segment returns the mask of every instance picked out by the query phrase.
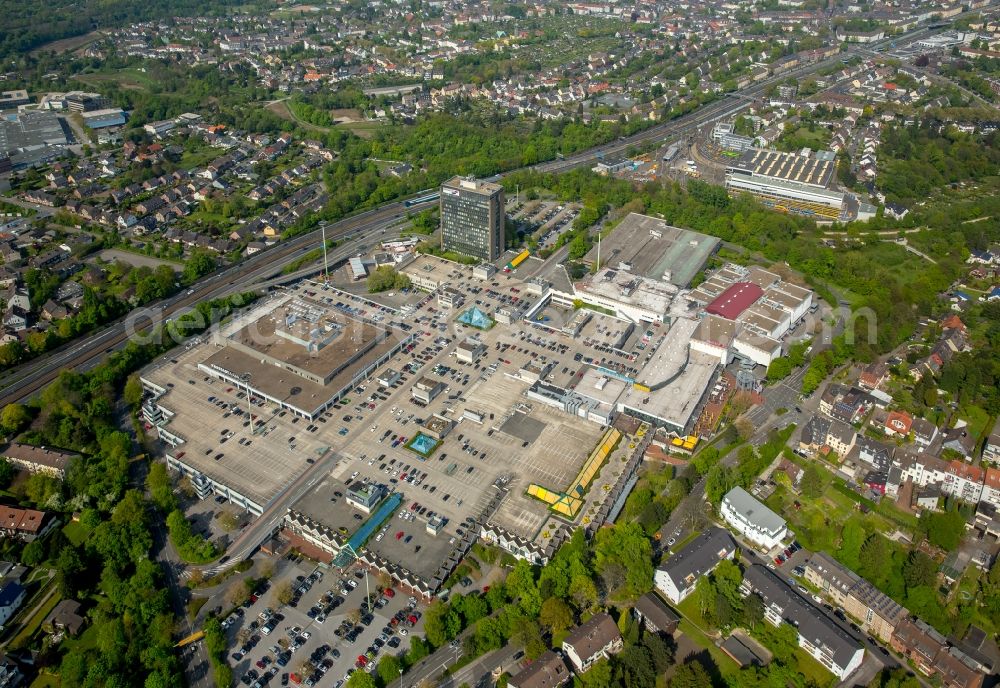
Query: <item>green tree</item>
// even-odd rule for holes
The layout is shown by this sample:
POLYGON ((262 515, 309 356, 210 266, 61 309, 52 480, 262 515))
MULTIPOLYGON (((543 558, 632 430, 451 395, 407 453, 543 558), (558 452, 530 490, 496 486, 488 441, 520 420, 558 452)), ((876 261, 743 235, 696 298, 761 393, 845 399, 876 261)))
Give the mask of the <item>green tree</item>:
POLYGON ((16 476, 18 471, 16 467, 8 461, 6 459, 0 458, 0 489, 4 489, 8 488, 16 476))
POLYGON ((31 420, 31 415, 25 406, 17 403, 13 403, 5 406, 0 414, 0 427, 6 435, 11 436, 15 435, 25 428, 31 420))
POLYGON ((700 661, 696 660, 691 660, 677 667, 672 677, 668 680, 667 685, 671 688, 712 688, 712 681, 708 672, 700 661))
POLYGON ((918 550, 912 550, 908 556, 902 567, 902 575, 907 588, 913 588, 921 586, 929 586, 933 584, 936 578, 937 570, 937 566, 936 562, 924 553, 918 550))
POLYGON ((585 688, 605 688, 614 685, 611 664, 607 659, 601 659, 594 663, 588 671, 578 677, 585 688))
POLYGON ((561 599, 556 597, 550 597, 543 602, 541 607, 539 619, 543 625, 549 628, 552 633, 558 633, 570 627, 573 623, 573 616, 572 611, 568 605, 561 599))
POLYGON ((803 495, 811 499, 818 499, 823 494, 823 477, 818 467, 814 464, 810 462, 804 469, 800 484, 803 495))
POLYGON ((864 542, 859 553, 859 571, 867 578, 873 582, 884 580, 887 568, 890 562, 890 556, 883 537, 873 533, 864 542))
POLYGON ((424 615, 424 630, 427 641, 434 647, 442 647, 449 639, 448 630, 445 621, 447 614, 451 611, 450 607, 447 603, 439 601, 434 601, 427 610, 424 615))
POLYGON ((182 275, 182 279, 186 284, 190 284, 205 275, 213 271, 216 266, 216 259, 208 250, 204 249, 196 248, 192 252, 185 265, 182 275))
POLYGON ((773 360, 768 367, 767 372, 767 379, 772 382, 783 380, 790 375, 792 368, 791 361, 785 357, 780 357, 773 360))
POLYGON ((384 686, 389 686, 398 681, 402 665, 396 657, 391 655, 386 655, 379 662, 377 669, 380 678, 384 686))
POLYGON ((128 405, 134 409, 138 408, 142 402, 143 390, 142 385, 137 374, 132 374, 127 380, 123 392, 123 399, 128 405))
MULTIPOLYGON (((368 673, 362 671, 358 671, 352 674, 346 685, 346 688, 377 688, 377 684, 374 678, 368 673)), ((396 678, 398 681, 398 676, 396 678)))
POLYGON ((36 539, 26 545, 22 551, 21 557, 21 561, 25 566, 33 567, 42 563, 46 557, 46 553, 45 548, 41 540, 36 539))

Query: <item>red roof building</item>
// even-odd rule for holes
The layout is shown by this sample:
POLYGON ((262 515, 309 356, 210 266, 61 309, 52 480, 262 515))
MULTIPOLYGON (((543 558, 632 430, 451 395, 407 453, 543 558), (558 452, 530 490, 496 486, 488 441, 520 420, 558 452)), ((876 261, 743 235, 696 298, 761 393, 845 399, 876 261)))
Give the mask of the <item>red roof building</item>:
POLYGON ((764 292, 762 288, 756 284, 748 282, 738 282, 733 284, 724 291, 705 308, 706 312, 734 321, 739 316, 762 296, 764 292))

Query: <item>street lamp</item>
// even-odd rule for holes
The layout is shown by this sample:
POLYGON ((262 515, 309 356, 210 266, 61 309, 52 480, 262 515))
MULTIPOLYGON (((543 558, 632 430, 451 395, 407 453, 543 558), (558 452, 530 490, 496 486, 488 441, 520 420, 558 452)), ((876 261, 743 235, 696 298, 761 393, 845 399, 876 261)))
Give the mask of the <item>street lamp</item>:
POLYGON ((329 278, 327 254, 327 245, 325 231, 327 223, 325 221, 321 223, 321 236, 324 264, 324 282, 329 283, 329 278))
POLYGON ((251 373, 248 372, 241 375, 240 379, 246 387, 248 407, 248 416, 250 423, 251 436, 254 434, 254 428, 252 408, 251 398, 252 394, 249 382, 252 376, 251 373))
POLYGON ((400 668, 398 669, 400 680, 400 688, 402 688, 402 679, 403 673, 404 673, 402 668, 400 668))

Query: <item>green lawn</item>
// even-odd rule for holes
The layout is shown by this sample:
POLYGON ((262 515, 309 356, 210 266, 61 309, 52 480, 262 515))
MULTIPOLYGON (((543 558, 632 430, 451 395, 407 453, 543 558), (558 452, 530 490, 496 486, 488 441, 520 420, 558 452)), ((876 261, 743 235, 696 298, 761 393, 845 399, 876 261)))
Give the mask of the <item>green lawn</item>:
POLYGON ((736 662, 717 647, 711 639, 696 627, 687 619, 682 619, 679 625, 679 630, 693 640, 694 643, 708 651, 723 677, 738 672, 740 668, 736 662))
POLYGON ((23 622, 17 635, 9 643, 9 648, 17 648, 24 647, 37 630, 46 617, 61 599, 61 595, 56 591, 48 600, 47 602, 39 607, 32 616, 23 622))
POLYGON ((989 414, 985 410, 973 405, 964 405, 959 408, 959 417, 967 422, 970 434, 975 437, 981 437, 990 422, 989 414))
POLYGON ((75 547, 80 547, 86 541, 89 536, 91 531, 80 522, 75 522, 71 521, 63 527, 62 532, 75 547))
POLYGON ((795 656, 799 671, 806 677, 806 683, 818 686, 831 686, 837 684, 834 675, 824 666, 801 648, 795 651, 795 656))
POLYGON ((57 676, 45 674, 41 674, 30 684, 30 688, 60 688, 61 684, 61 679, 57 676))

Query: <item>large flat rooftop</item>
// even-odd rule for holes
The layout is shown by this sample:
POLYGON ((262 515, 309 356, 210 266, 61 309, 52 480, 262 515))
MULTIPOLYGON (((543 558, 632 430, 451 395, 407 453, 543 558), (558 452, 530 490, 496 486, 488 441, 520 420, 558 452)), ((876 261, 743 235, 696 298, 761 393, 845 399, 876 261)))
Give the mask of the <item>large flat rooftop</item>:
POLYGON ((273 400, 287 403, 307 413, 312 413, 349 385, 357 375, 400 344, 404 335, 391 327, 378 327, 297 295, 273 300, 256 309, 223 336, 215 338, 215 347, 198 347, 204 357, 199 366, 206 372, 220 373, 234 380, 248 378, 248 384, 259 393, 273 400), (309 318, 301 317, 302 308, 314 309, 309 318))
POLYGON ((639 372, 638 379, 650 391, 637 387, 627 387, 619 400, 620 405, 654 417, 677 428, 687 428, 714 375, 719 362, 718 357, 690 350, 690 340, 699 326, 699 321, 679 319, 674 321, 664 341, 644 368, 639 372))
POLYGON ((143 378, 169 391, 157 403, 174 414, 166 427, 170 433, 183 439, 183 443, 168 452, 178 460, 261 504, 266 504, 281 490, 308 467, 307 458, 315 459, 329 447, 320 436, 290 423, 292 416, 278 417, 271 408, 254 407, 256 434, 251 434, 249 426, 242 425, 247 421, 247 401, 236 397, 238 391, 221 380, 206 375, 196 367, 205 353, 202 345, 182 352, 175 351, 172 358, 144 371, 143 378), (229 408, 220 408, 215 401, 223 401, 240 409, 241 415, 233 414, 229 408), (232 431, 235 435, 223 441, 225 431, 232 431))
POLYGON ((813 155, 804 156, 800 154, 758 149, 750 149, 743 153, 734 167, 750 171, 756 176, 761 176, 818 187, 828 187, 835 168, 835 160, 813 155))
MULTIPOLYGON (((601 243, 600 258, 602 265, 617 267, 621 264, 627 265, 630 272, 655 280, 664 280, 679 287, 687 287, 720 243, 717 238, 689 230, 672 226, 657 218, 630 212, 601 243)), ((595 245, 584 257, 584 261, 592 264, 596 262, 598 250, 595 245)))
POLYGON ((678 290, 677 287, 669 283, 653 280, 631 272, 605 267, 595 274, 587 277, 576 284, 577 291, 629 306, 640 307, 659 314, 665 314, 678 290))

